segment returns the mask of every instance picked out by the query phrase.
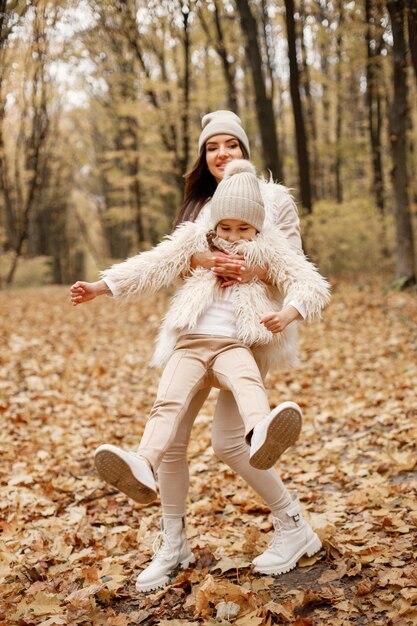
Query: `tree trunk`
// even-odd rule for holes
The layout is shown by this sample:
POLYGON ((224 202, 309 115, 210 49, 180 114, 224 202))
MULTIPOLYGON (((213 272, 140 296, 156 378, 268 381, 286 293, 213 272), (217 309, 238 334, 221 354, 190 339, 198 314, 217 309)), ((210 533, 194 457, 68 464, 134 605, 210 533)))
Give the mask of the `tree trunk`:
POLYGON ((262 64, 262 60, 257 31, 257 22, 251 11, 248 0, 236 0, 236 4, 239 12, 242 29, 245 40, 245 49, 247 61, 250 68, 254 87, 257 118, 260 132, 263 152, 264 163, 266 168, 270 170, 274 179, 281 181, 283 180, 283 174, 282 163, 279 151, 277 134, 272 100, 267 94, 262 64))
POLYGON ((407 91, 407 66, 405 32, 405 0, 389 0, 387 4, 392 26, 393 44, 393 98, 390 114, 390 139, 393 165, 392 176, 394 199, 394 204, 393 208, 396 227, 396 242, 397 246, 396 255, 396 277, 404 287, 416 283, 414 242, 408 194, 408 183, 406 153, 406 131, 408 124, 407 91))
POLYGON ((180 175, 179 188, 183 191, 184 182, 183 175, 188 169, 190 145, 189 112, 190 106, 190 59, 191 49, 189 25, 190 8, 188 3, 184 3, 182 7, 182 14, 183 32, 182 36, 183 42, 183 62, 184 66, 183 85, 183 98, 181 116, 181 129, 182 151, 180 162, 180 175))
POLYGON ((6 8, 7 0, 0 0, 0 51, 3 47, 4 43, 6 39, 6 8))
POLYGON ((135 220, 136 234, 139 248, 140 250, 145 240, 145 231, 143 221, 141 187, 139 176, 139 146, 132 162, 132 166, 135 173, 130 188, 131 197, 132 197, 135 208, 135 220))
POLYGON ((36 206, 39 194, 45 181, 42 179, 43 149, 48 135, 50 122, 47 107, 47 93, 48 85, 45 74, 46 59, 48 54, 45 30, 46 26, 45 8, 43 13, 37 14, 34 24, 33 41, 33 49, 38 54, 33 74, 31 88, 32 107, 31 124, 31 132, 25 147, 25 159, 24 174, 27 191, 24 204, 20 208, 20 213, 15 223, 16 235, 14 250, 14 256, 6 278, 7 286, 12 283, 18 262, 23 252, 24 245, 29 237, 29 220, 32 212, 36 206))
MULTIPOLYGON (((152 51, 157 55, 163 80, 161 87, 153 88, 151 65, 147 57, 146 40, 142 39, 138 26, 135 2, 128 3, 124 0, 119 0, 116 4, 121 15, 121 25, 115 32, 115 40, 119 34, 123 37, 128 45, 130 50, 138 61, 145 77, 142 87, 151 104, 167 121, 161 124, 160 131, 161 139, 165 147, 173 156, 174 179, 181 198, 182 196, 184 184, 183 176, 184 172, 182 168, 184 161, 180 149, 177 133, 177 128, 175 123, 167 113, 172 101, 169 80, 169 74, 165 66, 164 52, 152 51)), ((179 115, 182 125, 189 123, 184 117, 188 118, 189 111, 182 111, 179 115)), ((184 27, 188 28, 188 17, 182 12, 184 27)), ((187 150, 186 144, 183 140, 182 148, 187 150)), ((183 54, 189 54, 189 50, 183 54)), ((184 73, 184 78, 188 79, 184 73)), ((186 37, 190 35, 185 33, 186 37)))
POLYGON ((224 79, 226 84, 227 90, 228 109, 239 115, 238 99, 237 92, 234 64, 230 61, 230 57, 226 45, 226 39, 223 28, 221 13, 218 0, 213 0, 214 10, 214 22, 216 37, 215 39, 212 37, 209 26, 205 18, 203 8, 200 8, 199 15, 201 24, 209 42, 213 46, 221 61, 224 79))
POLYGON ((307 61, 307 54, 305 42, 304 32, 306 20, 305 7, 304 0, 300 0, 300 33, 299 31, 302 70, 301 73, 301 86, 305 93, 306 109, 306 121, 307 135, 309 138, 311 173, 311 185, 312 201, 318 198, 317 188, 317 184, 320 177, 320 167, 317 142, 318 137, 316 121, 315 106, 311 91, 310 80, 310 73, 307 61))
POLYGON ((335 176, 336 198, 338 204, 343 203, 343 191, 341 169, 342 119, 342 45, 343 41, 342 34, 342 27, 344 19, 343 4, 343 0, 338 3, 339 14, 338 19, 336 42, 337 65, 336 70, 336 134, 335 149, 336 153, 335 158, 335 176))
POLYGON ((415 0, 407 0, 408 14, 408 36, 411 59, 414 70, 415 79, 417 83, 417 5, 415 0))
POLYGON ((382 152, 381 137, 382 114, 381 113, 381 97, 379 91, 379 83, 380 79, 378 75, 381 70, 381 66, 378 58, 379 55, 374 34, 375 26, 375 19, 372 13, 372 0, 365 0, 365 14, 367 26, 366 34, 367 50, 367 95, 368 120, 372 154, 373 188, 376 205, 382 214, 384 211, 384 187, 382 161, 381 156, 382 152))
POLYGON ((321 159, 321 175, 319 180, 320 188, 319 194, 321 198, 334 198, 334 192, 331 182, 332 178, 331 174, 332 166, 331 156, 329 153, 329 148, 331 144, 330 127, 330 104, 329 87, 330 83, 329 58, 328 50, 331 48, 331 36, 329 26, 330 19, 328 12, 327 1, 318 3, 317 9, 317 20, 321 25, 321 29, 320 36, 318 40, 320 59, 321 83, 322 92, 320 113, 322 121, 319 127, 321 139, 320 145, 325 147, 321 159))
POLYGON ((267 68, 268 88, 268 94, 272 101, 274 101, 275 95, 275 87, 274 64, 275 52, 272 46, 273 38, 270 31, 271 29, 271 25, 268 12, 267 0, 261 0, 261 8, 262 28, 263 40, 265 52, 267 68))
POLYGON ((235 69, 233 65, 230 61, 225 42, 225 38, 221 22, 219 6, 218 5, 218 1, 214 1, 215 12, 214 14, 216 31, 218 44, 217 50, 222 62, 223 72, 227 87, 228 103, 228 108, 238 115, 239 113, 237 90, 236 84, 235 69))
POLYGON ((304 208, 310 213, 312 212, 312 207, 310 177, 308 149, 300 91, 300 76, 297 58, 296 45, 296 36, 294 15, 295 9, 294 4, 294 0, 285 0, 285 11, 288 45, 288 51, 290 70, 290 89, 295 126, 300 189, 301 202, 304 208))

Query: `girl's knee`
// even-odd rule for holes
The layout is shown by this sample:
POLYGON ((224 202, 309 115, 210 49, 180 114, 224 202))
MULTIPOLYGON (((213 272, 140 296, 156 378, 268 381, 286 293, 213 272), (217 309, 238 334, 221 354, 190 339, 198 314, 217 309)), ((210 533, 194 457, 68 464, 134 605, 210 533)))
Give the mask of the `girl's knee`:
POLYGON ((229 442, 223 438, 217 438, 213 437, 212 442, 212 447, 214 452, 218 458, 230 466, 238 464, 242 459, 246 459, 249 454, 249 449, 243 438, 238 441, 229 442))

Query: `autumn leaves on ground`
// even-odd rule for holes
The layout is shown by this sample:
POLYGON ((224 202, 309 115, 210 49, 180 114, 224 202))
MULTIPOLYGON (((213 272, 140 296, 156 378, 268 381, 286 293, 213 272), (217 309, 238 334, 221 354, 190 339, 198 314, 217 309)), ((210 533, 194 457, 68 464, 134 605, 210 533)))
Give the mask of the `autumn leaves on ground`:
POLYGON ((416 293, 387 292, 365 280, 354 285, 336 281, 323 324, 301 328, 302 366, 297 370, 273 373, 268 382, 271 405, 286 399, 298 400, 305 413, 303 433, 297 446, 283 457, 278 467, 289 488, 298 491, 309 519, 323 540, 323 550, 291 573, 277 578, 254 575, 249 561, 264 548, 270 536, 271 523, 267 510, 255 494, 213 455, 210 446, 210 422, 215 396, 214 391, 194 427, 189 453, 191 472, 188 533, 197 561, 194 568, 179 573, 170 586, 155 593, 138 595, 134 588, 135 577, 152 553, 152 543, 159 525, 160 505, 139 506, 103 484, 93 470, 92 453, 98 444, 109 441, 129 449, 136 445, 156 390, 158 372, 147 367, 158 322, 166 306, 166 295, 122 308, 106 297, 73 310, 69 305, 67 288, 55 287, 1 293, 0 390, 2 474, 0 576, 2 585, 1 624, 38 625, 100 625, 233 623, 243 626, 270 624, 323 625, 362 624, 403 626, 417 623, 417 466, 417 310, 416 293))

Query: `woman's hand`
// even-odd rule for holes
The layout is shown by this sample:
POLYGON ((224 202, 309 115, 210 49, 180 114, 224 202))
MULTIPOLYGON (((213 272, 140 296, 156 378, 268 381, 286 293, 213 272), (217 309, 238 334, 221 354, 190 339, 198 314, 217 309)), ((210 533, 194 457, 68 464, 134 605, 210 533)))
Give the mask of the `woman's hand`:
POLYGON ((263 316, 260 321, 269 331, 275 334, 281 332, 293 321, 297 319, 301 319, 302 317, 297 309, 291 305, 285 306, 285 308, 278 312, 272 312, 263 316))
POLYGON ((257 268, 246 268, 243 255, 236 255, 226 251, 220 251, 196 253, 191 257, 191 267, 194 269, 199 266, 213 271, 222 281, 222 287, 227 287, 239 283, 245 283, 251 281, 256 277, 262 281, 266 281, 267 273, 265 269, 257 268))
POLYGON ((247 268, 243 263, 240 268, 237 277, 225 278, 222 287, 227 287, 237 283, 246 283, 256 278, 261 281, 267 283, 267 270, 263 268, 257 267, 247 268))
POLYGON ((92 283, 82 281, 78 281, 70 287, 71 302, 73 306, 87 302, 95 299, 98 295, 107 294, 111 293, 105 282, 102 280, 92 283))
POLYGON ((247 271, 245 265, 243 256, 234 254, 227 251, 219 251, 213 253, 213 265, 212 270, 215 275, 222 280, 222 287, 226 287, 239 282, 245 282, 247 281, 242 279, 244 271, 247 271))

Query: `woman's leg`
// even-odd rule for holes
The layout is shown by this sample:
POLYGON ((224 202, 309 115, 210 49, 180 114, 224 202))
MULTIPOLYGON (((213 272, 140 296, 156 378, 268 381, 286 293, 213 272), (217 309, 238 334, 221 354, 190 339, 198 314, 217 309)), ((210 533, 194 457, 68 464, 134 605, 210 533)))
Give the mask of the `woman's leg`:
POLYGON ((263 498, 274 514, 291 505, 292 501, 288 492, 274 467, 268 470, 257 470, 249 464, 249 448, 245 440, 245 428, 233 395, 230 391, 221 390, 219 396, 213 421, 212 432, 212 446, 217 456, 237 473, 263 498))
POLYGON ((270 508, 273 515, 274 533, 267 549, 252 561, 255 567, 254 571, 264 574, 282 574, 294 568, 301 557, 306 554, 310 556, 320 550, 321 543, 319 538, 304 518, 297 496, 291 498, 275 469, 263 470, 257 470, 249 464, 249 449, 245 441, 245 429, 233 396, 230 391, 222 390, 220 392, 213 423, 212 446, 217 455, 244 479, 263 498, 270 508))

